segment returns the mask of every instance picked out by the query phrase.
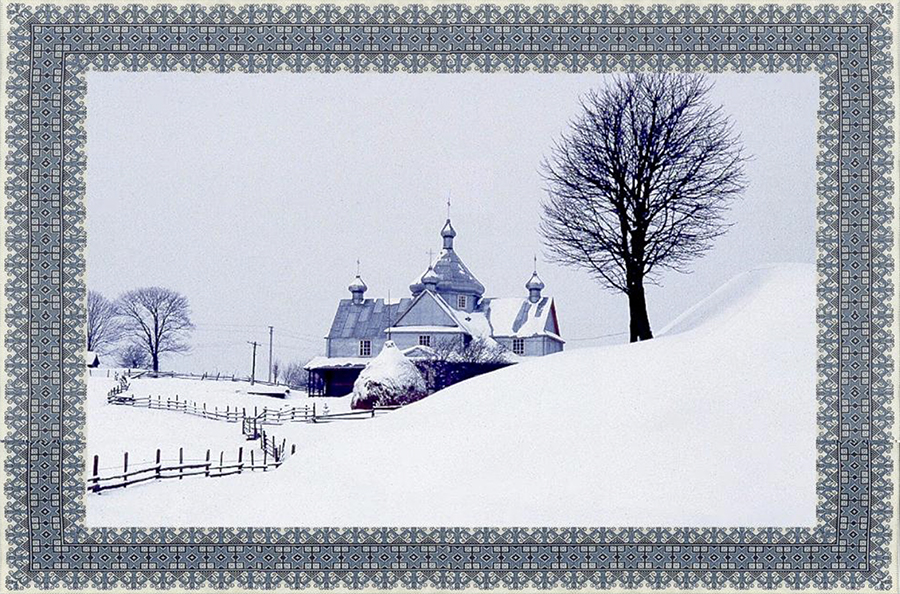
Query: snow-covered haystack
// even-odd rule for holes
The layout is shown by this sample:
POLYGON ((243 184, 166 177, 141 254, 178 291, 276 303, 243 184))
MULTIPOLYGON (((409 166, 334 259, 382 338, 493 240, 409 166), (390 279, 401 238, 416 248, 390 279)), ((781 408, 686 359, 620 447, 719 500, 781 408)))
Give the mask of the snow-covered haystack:
POLYGON ((421 374, 413 363, 398 349, 393 341, 386 341, 382 351, 366 365, 354 383, 351 407, 355 409, 370 409, 376 406, 387 406, 407 404, 419 400, 427 395, 426 384, 421 374))
POLYGON ((277 428, 276 435, 296 444, 298 454, 275 472, 245 474, 213 480, 173 481, 88 498, 88 524, 108 526, 743 526, 812 526, 816 520, 816 273, 814 265, 776 265, 739 275, 651 341, 594 348, 571 349, 545 357, 532 357, 520 363, 452 385, 413 405, 373 419, 341 423, 286 424, 277 428), (271 501, 290 501, 291 505, 272 505, 271 501))

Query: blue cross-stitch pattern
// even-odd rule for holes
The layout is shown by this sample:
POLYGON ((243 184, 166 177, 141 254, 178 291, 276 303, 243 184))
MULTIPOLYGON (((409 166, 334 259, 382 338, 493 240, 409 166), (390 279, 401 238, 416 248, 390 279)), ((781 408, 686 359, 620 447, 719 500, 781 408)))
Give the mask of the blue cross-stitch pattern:
POLYGON ((112 6, 24 6, 8 6, 7 148, 7 330, 6 498, 8 588, 230 587, 579 588, 890 588, 891 460, 891 290, 892 102, 890 5, 854 6, 507 7, 450 5, 438 7, 112 6), (817 524, 813 529, 405 528, 338 529, 91 529, 84 526, 83 402, 84 270, 85 72, 89 69, 234 72, 311 71, 598 71, 661 69, 719 71, 815 71, 820 74, 819 147, 819 335, 817 524))

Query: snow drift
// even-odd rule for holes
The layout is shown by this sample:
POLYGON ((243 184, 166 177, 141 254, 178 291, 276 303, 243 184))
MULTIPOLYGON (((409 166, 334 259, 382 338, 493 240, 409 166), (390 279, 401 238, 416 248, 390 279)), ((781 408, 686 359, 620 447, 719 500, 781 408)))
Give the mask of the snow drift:
POLYGON ((417 401, 427 395, 426 384, 421 374, 413 363, 398 349, 393 341, 386 341, 380 353, 367 364, 354 383, 351 407, 355 409, 371 409, 377 406, 387 406, 408 404, 417 401))
POLYGON ((277 472, 154 484, 88 498, 86 519, 91 526, 806 526, 815 524, 816 351, 815 272, 813 265, 777 265, 744 273, 673 322, 659 338, 641 343, 569 351, 525 362, 459 383, 403 409, 368 421, 276 427, 274 431, 297 445, 297 453, 277 472))

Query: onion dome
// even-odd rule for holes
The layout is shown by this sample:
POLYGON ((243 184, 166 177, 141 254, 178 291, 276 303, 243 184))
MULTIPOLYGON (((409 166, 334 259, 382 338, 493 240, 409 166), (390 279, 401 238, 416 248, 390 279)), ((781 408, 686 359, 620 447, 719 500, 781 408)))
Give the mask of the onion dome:
POLYGON ((443 239, 443 248, 447 250, 453 249, 453 239, 456 235, 456 232, 453 227, 449 218, 448 218, 444 226, 441 231, 441 235, 443 239))
POLYGON ((434 291, 437 285, 441 279, 436 273, 431 265, 421 279, 421 283, 430 290, 434 291))
POLYGON ((534 271, 530 279, 525 286, 529 293, 529 302, 536 303, 542 299, 541 292, 545 286, 541 279, 539 277, 536 271, 534 271))
POLYGON ((348 289, 351 293, 354 303, 362 303, 364 294, 368 287, 361 278, 359 274, 357 274, 354 280, 348 287, 348 289))
POLYGON ((539 277, 536 271, 535 271, 525 286, 527 290, 542 290, 546 287, 539 277))

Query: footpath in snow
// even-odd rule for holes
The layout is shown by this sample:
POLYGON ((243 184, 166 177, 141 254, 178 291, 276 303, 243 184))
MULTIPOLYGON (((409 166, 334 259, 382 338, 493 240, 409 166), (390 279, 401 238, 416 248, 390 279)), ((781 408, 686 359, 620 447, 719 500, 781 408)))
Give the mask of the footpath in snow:
MULTIPOLYGON (((87 524, 95 526, 807 526, 815 523, 816 349, 816 275, 813 265, 776 265, 740 275, 668 326, 658 338, 644 343, 575 350, 535 359, 457 384, 400 410, 369 420, 318 425, 290 424, 272 429, 298 449, 278 471, 212 479, 164 481, 87 497, 87 524)), ((106 423, 90 419, 97 409, 88 403, 89 434, 106 423)), ((170 422, 171 413, 122 409, 135 417, 154 412, 170 422)))

